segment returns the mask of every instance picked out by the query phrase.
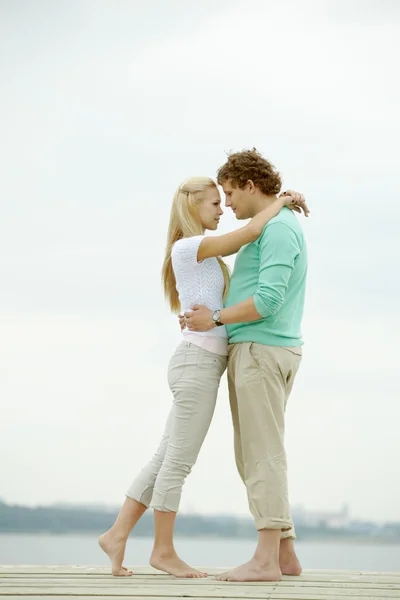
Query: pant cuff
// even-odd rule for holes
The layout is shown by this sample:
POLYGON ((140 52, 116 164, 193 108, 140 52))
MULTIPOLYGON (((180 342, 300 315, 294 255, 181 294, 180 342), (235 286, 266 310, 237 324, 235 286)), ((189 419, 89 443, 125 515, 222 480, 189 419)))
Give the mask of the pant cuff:
POLYGON ((153 493, 153 489, 148 487, 145 488, 133 485, 128 490, 125 495, 130 498, 142 504, 147 508, 149 508, 153 493))
POLYGON ((287 531, 281 531, 281 539, 296 539, 296 536, 294 528, 291 529, 287 531))
POLYGON ((157 510, 161 512, 178 512, 179 508, 180 500, 181 495, 169 492, 165 493, 161 493, 154 490, 150 506, 152 509, 157 510))
POLYGON ((255 525, 257 530, 267 529, 288 530, 281 533, 290 533, 292 529, 292 523, 288 520, 266 517, 263 517, 255 519, 255 525))

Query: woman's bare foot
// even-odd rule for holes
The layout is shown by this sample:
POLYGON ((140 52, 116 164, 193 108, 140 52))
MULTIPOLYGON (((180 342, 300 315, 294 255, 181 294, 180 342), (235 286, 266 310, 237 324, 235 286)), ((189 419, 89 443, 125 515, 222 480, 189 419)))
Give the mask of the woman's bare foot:
POLYGON ((108 555, 111 561, 111 567, 112 575, 121 577, 130 576, 134 573, 122 566, 122 564, 124 557, 126 545, 126 540, 113 536, 112 532, 109 531, 98 538, 98 542, 103 551, 108 555))
POLYGON ((282 576, 279 566, 267 565, 260 563, 254 558, 248 562, 230 571, 220 574, 215 578, 221 581, 243 582, 248 581, 280 581, 282 576))
POLYGON ((165 572, 179 578, 202 578, 207 577, 207 573, 204 573, 192 568, 179 558, 175 551, 175 550, 162 551, 158 550, 153 550, 150 560, 150 565, 154 568, 165 572))
POLYGON ((282 539, 280 543, 279 560, 280 568, 283 575, 296 576, 300 576, 302 572, 302 568, 294 549, 293 539, 289 538, 287 539, 282 539))

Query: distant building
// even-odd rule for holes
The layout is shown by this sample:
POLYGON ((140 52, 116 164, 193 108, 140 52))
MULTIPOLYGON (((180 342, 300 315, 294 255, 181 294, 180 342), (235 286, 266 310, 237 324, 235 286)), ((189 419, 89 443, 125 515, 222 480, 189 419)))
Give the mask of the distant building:
POLYGON ((351 522, 348 504, 344 504, 341 510, 337 512, 314 511, 308 510, 301 506, 292 508, 292 515, 296 525, 308 527, 323 527, 337 529, 347 528, 351 522))

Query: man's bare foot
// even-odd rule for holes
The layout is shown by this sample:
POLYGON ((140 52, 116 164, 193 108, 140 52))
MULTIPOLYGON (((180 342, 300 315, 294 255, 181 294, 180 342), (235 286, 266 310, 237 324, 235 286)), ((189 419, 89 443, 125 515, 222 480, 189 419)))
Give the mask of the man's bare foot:
POLYGON ((300 576, 302 572, 302 567, 296 555, 292 560, 286 561, 284 561, 280 559, 280 567, 282 574, 283 575, 296 576, 300 576))
POLYGON ((116 537, 109 531, 98 538, 98 542, 103 551, 108 555, 111 561, 111 567, 112 575, 122 577, 130 576, 134 573, 122 566, 125 552, 126 542, 125 540, 116 537))
POLYGON ((165 552, 161 551, 153 550, 150 560, 150 565, 154 568, 165 572, 179 578, 202 578, 207 577, 207 573, 204 573, 192 568, 179 558, 175 551, 175 550, 165 552))
POLYGON ((279 563, 281 571, 283 575, 296 576, 300 576, 302 572, 302 568, 299 560, 295 552, 293 543, 293 539, 283 539, 280 544, 279 559, 279 563))
POLYGON ((220 574, 215 578, 221 581, 243 582, 248 581, 280 581, 282 576, 279 566, 262 564, 253 558, 248 562, 230 571, 220 574))

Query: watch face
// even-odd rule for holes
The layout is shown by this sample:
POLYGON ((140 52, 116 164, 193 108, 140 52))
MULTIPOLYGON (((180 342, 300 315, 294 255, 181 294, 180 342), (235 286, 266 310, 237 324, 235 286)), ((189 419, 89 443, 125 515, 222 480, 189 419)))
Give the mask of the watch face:
POLYGON ((212 320, 215 322, 219 320, 219 311, 217 310, 213 312, 212 316, 212 320))

